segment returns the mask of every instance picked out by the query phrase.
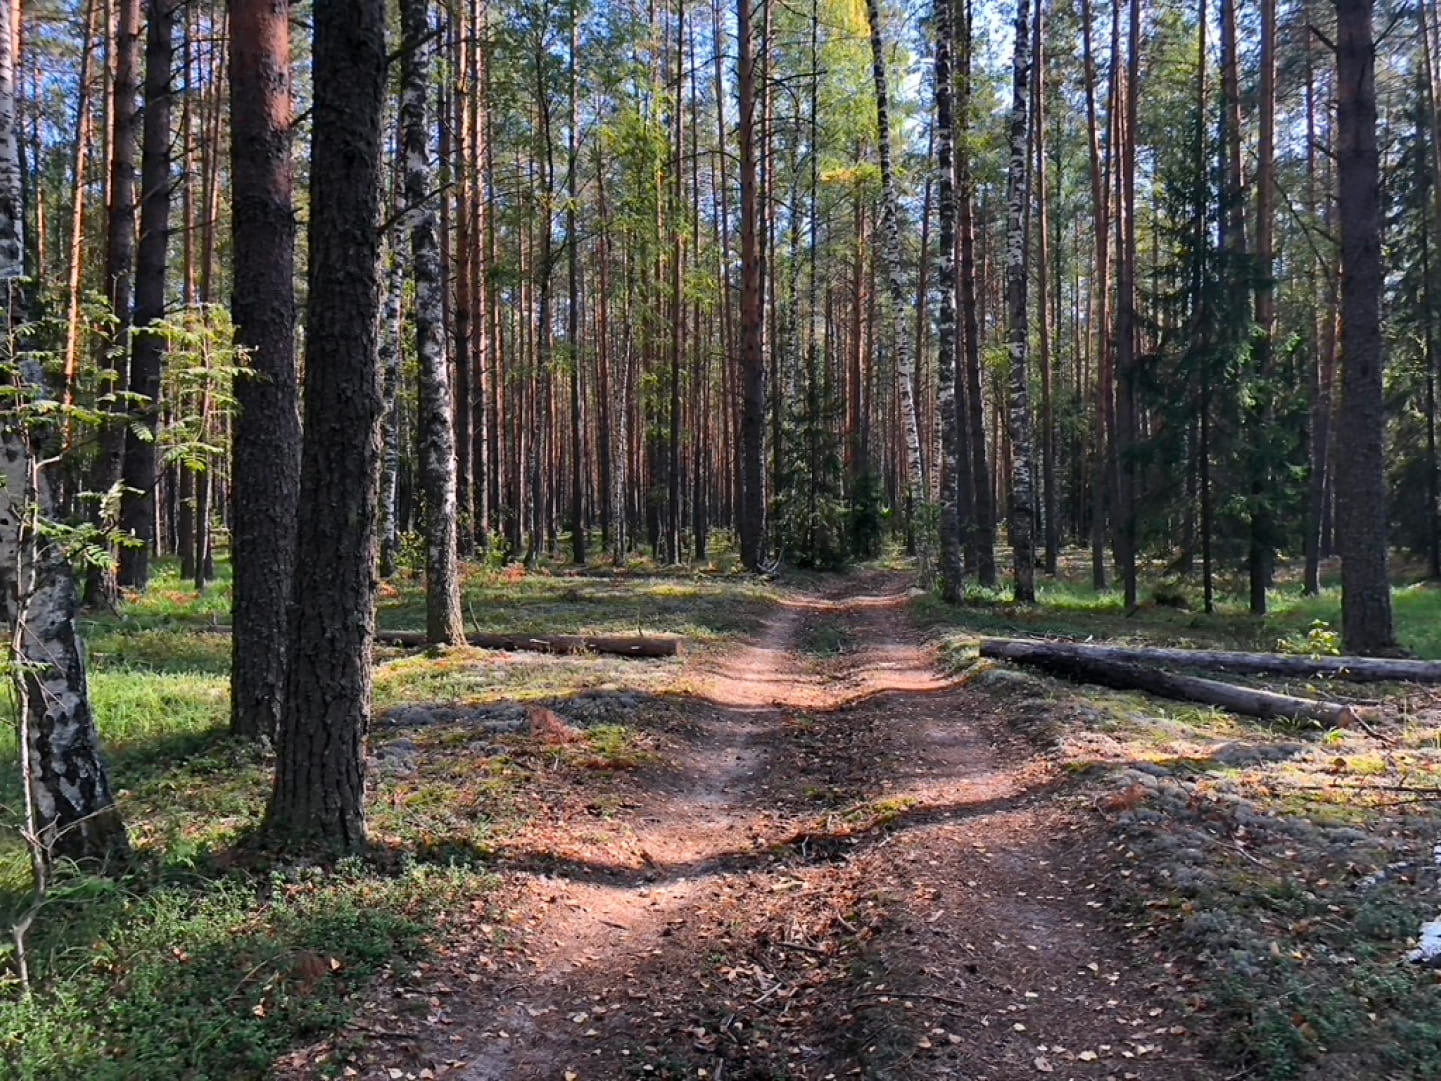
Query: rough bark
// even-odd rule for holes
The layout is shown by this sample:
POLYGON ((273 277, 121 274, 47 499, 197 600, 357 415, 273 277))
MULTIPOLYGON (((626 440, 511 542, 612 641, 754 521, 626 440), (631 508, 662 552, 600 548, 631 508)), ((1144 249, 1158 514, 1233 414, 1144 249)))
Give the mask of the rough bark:
POLYGON ((1026 216, 1029 187, 1027 179, 1030 72, 1030 0, 1017 0, 1014 36, 1012 103, 1009 124, 1010 156, 1007 184, 1007 256, 1006 279, 1007 333, 1010 362, 1008 428, 1011 450, 1011 478, 1008 520, 1013 559, 1013 593, 1019 603, 1035 602, 1034 570, 1035 566, 1034 476, 1032 448, 1032 422, 1029 396, 1028 327, 1026 216))
POLYGON ((569 512, 573 562, 583 566, 587 558, 587 525, 585 511, 586 446, 584 436, 584 398, 583 373, 584 352, 580 338, 580 313, 581 305, 579 267, 580 240, 577 234, 577 218, 579 171, 578 145, 580 124, 578 67, 579 23, 575 0, 571 2, 569 13, 570 29, 569 72, 569 119, 567 135, 567 197, 566 212, 567 262, 567 341, 570 351, 569 379, 571 456, 569 512))
POLYGON ((1236 713, 1264 718, 1277 717, 1315 720, 1333 727, 1343 727, 1356 722, 1360 712, 1352 705, 1290 696, 1198 677, 1177 674, 1144 665, 1099 658, 1017 651, 1007 658, 1073 680, 1124 690, 1138 690, 1164 697, 1212 705, 1236 713))
POLYGON ((236 283, 231 302, 237 343, 249 350, 248 364, 256 377, 236 380, 231 487, 234 640, 232 650, 231 731, 240 736, 272 738, 277 730, 288 654, 288 605, 293 571, 301 437, 295 341, 294 224, 290 154, 291 107, 288 3, 284 0, 232 0, 230 10, 230 84, 232 151, 232 246, 236 283))
POLYGON ((424 498, 425 563, 427 630, 432 644, 458 644, 463 641, 457 551, 457 476, 451 379, 444 344, 443 287, 434 200, 435 176, 430 152, 427 106, 432 45, 429 39, 429 5, 427 0, 404 0, 402 7, 403 54, 401 115, 404 158, 404 199, 407 209, 415 296, 414 317, 419 378, 420 471, 424 498))
POLYGON ((312 844, 352 850, 364 844, 365 741, 371 713, 371 650, 374 628, 377 479, 381 401, 376 353, 378 218, 381 171, 381 117, 386 65, 384 0, 355 0, 346 4, 326 2, 315 7, 313 45, 315 95, 311 163, 305 413, 290 665, 277 751, 276 775, 265 820, 265 835, 278 847, 312 844))
POLYGON ((962 598, 964 570, 959 502, 961 440, 956 391, 956 266, 954 158, 953 78, 951 64, 954 0, 934 0, 935 59, 934 68, 939 263, 936 276, 940 295, 938 311, 937 407, 941 438, 940 489, 940 580, 943 599, 954 604, 962 598))
MULTIPOLYGON (((957 195, 960 255, 958 297, 961 320, 962 395, 969 446, 961 452, 969 454, 973 509, 971 545, 975 552, 975 569, 978 585, 993 589, 998 581, 995 560, 995 502, 992 495, 992 477, 987 457, 986 431, 981 372, 979 303, 976 291, 975 225, 973 207, 974 187, 966 139, 958 140, 957 164, 958 182, 957 195)), ((969 131, 972 40, 970 6, 967 0, 966 17, 961 29, 960 90, 957 110, 962 131, 969 131)))
POLYGON ((763 329, 764 253, 761 233, 757 167, 756 94, 756 55, 751 26, 750 0, 741 0, 737 3, 739 143, 741 265, 739 366, 741 387, 741 505, 738 520, 742 564, 752 571, 762 569, 765 547, 764 425, 766 408, 765 368, 762 337, 763 329))
POLYGON ((1387 559, 1387 511, 1384 468, 1383 346, 1379 316, 1382 285, 1379 151, 1376 132, 1375 47, 1372 35, 1372 0, 1337 0, 1336 73, 1338 202, 1341 267, 1341 404, 1336 434, 1338 477, 1337 534, 1342 563, 1342 637, 1349 652, 1371 654, 1395 649, 1387 559))
POLYGON ((1037 260, 1038 363, 1042 398, 1041 409, 1041 496, 1038 505, 1041 510, 1044 544, 1044 569, 1050 575, 1057 574, 1060 543, 1058 495, 1055 477, 1056 437, 1051 339, 1052 333, 1049 285, 1052 273, 1057 273, 1056 294, 1060 294, 1059 265, 1053 266, 1050 248, 1045 123, 1046 69, 1044 43, 1044 0, 1036 0, 1033 42, 1033 116, 1031 134, 1034 151, 1037 260))
POLYGON ((1092 207, 1092 220, 1095 252, 1091 300, 1090 327, 1094 337, 1088 341, 1088 349, 1097 369, 1091 492, 1091 522, 1090 539, 1093 588, 1099 591, 1107 587, 1105 548, 1107 513, 1107 492, 1111 476, 1107 466, 1111 458, 1111 423, 1112 415, 1108 337, 1106 332, 1110 283, 1109 212, 1106 176, 1109 169, 1109 147, 1104 158, 1102 152, 1097 88, 1098 76, 1092 37, 1092 12, 1089 0, 1081 0, 1081 22, 1092 207))
POLYGON ((126 428, 122 475, 125 487, 121 500, 120 529, 127 542, 120 547, 117 574, 118 585, 138 590, 148 585, 151 550, 155 542, 155 506, 158 471, 157 437, 161 407, 161 373, 166 347, 164 336, 150 327, 164 318, 171 203, 171 108, 176 0, 147 0, 143 130, 142 140, 140 229, 135 270, 135 312, 128 388, 133 403, 126 428))
POLYGON ((1276 421, 1266 385, 1271 377, 1275 315, 1274 259, 1276 74, 1276 0, 1263 0, 1261 7, 1260 63, 1261 69, 1259 129, 1257 151, 1256 196, 1256 286, 1253 311, 1257 330, 1253 351, 1254 378, 1263 386, 1259 404, 1252 407, 1251 470, 1251 506, 1248 553, 1249 604, 1252 615, 1264 615, 1267 608, 1267 592, 1273 580, 1275 556, 1271 506, 1273 481, 1265 443, 1276 421))
MULTIPOLYGON (((906 471, 905 496, 907 517, 916 514, 930 497, 921 451, 918 412, 915 397, 915 357, 912 343, 904 332, 901 314, 907 301, 901 262, 899 207, 892 161, 887 67, 878 0, 867 0, 877 120, 877 145, 881 182, 880 250, 885 287, 882 297, 882 339, 893 351, 898 389, 906 471)), ((929 576, 929 532, 923 527, 916 532, 917 552, 922 580, 929 576)))
MULTIPOLYGON (((97 450, 89 486, 102 500, 93 508, 92 521, 98 526, 109 525, 116 511, 109 497, 121 480, 125 437, 124 408, 121 397, 127 380, 136 238, 136 156, 138 152, 140 56, 140 0, 119 0, 117 28, 113 53, 114 70, 112 87, 106 247, 104 286, 107 304, 117 323, 100 356, 100 384, 107 416, 100 425, 97 450)), ((114 566, 109 564, 92 567, 86 584, 86 603, 112 607, 118 597, 114 566)))
MULTIPOLYGON (((1135 219, 1136 173, 1136 147, 1139 87, 1139 0, 1129 3, 1128 40, 1124 82, 1116 84, 1123 107, 1115 110, 1118 194, 1115 335, 1115 415, 1113 456, 1116 462, 1116 555, 1127 611, 1137 605, 1137 567, 1139 535, 1140 472, 1136 454, 1140 440, 1138 398, 1137 241, 1135 219)), ((1113 25, 1113 43, 1119 40, 1113 25)))
POLYGON ((37 527, 55 511, 51 479, 41 473, 34 446, 49 437, 35 429, 22 404, 33 395, 47 394, 39 362, 13 354, 17 327, 25 321, 24 246, 15 79, 15 39, 11 23, 16 7, 0 3, 0 291, 0 347, 4 381, 15 388, 0 419, 0 608, 9 630, 9 662, 18 700, 27 827, 40 890, 49 867, 60 859, 105 867, 124 856, 129 846, 98 748, 99 737, 89 703, 83 650, 76 628, 77 593, 71 565, 56 541, 37 527))

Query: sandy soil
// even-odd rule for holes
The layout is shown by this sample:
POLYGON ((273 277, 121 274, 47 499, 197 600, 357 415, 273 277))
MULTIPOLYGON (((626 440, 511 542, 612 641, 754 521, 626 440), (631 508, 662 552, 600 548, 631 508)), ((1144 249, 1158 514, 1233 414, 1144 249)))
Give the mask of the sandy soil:
POLYGON ((1008 728, 1001 701, 946 680, 908 622, 903 577, 876 574, 845 578, 825 593, 789 601, 756 640, 687 675, 686 692, 632 722, 666 740, 665 763, 637 770, 618 805, 585 823, 553 807, 497 861, 504 884, 492 904, 448 919, 429 962, 383 980, 346 1033, 287 1059, 280 1077, 449 1078, 471 1081, 609 1081, 622 1078, 801 1079, 1204 1079, 1225 1075, 1201 1056, 1190 1020, 1177 1012, 1169 967, 1131 942, 1123 915, 1105 908, 1106 843, 1098 817, 1068 791, 1056 767, 1008 728))

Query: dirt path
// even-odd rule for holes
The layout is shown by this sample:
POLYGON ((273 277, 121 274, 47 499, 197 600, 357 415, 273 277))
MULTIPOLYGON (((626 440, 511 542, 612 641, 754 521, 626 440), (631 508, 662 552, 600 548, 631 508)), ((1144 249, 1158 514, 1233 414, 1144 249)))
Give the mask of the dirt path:
POLYGON ((502 913, 458 914, 435 965, 398 977, 388 994, 421 1001, 423 1015, 398 1028, 384 1004, 363 1013, 348 1038, 383 1050, 346 1076, 460 1078, 469 1081, 609 1081, 622 1078, 801 1079, 1169 1079, 1214 1077, 1164 990, 1169 974, 1128 942, 1120 916, 1103 911, 1098 879, 1106 843, 1092 817, 1061 797, 1055 769, 1011 734, 989 698, 946 681, 909 626, 900 576, 847 578, 828 593, 787 603, 757 639, 694 677, 660 722, 676 751, 668 766, 639 774, 624 807, 589 839, 571 836, 564 858, 539 859, 518 846, 502 913))

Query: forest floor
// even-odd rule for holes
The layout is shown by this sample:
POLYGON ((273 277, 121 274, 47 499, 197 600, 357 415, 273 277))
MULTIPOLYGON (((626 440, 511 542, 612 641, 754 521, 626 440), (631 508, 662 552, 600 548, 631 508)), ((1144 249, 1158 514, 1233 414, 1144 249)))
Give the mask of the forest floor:
MULTIPOLYGON (((683 635, 681 656, 649 660, 472 649, 377 649, 365 851, 336 862, 265 856, 248 843, 272 785, 273 753, 227 735, 229 650, 225 580, 197 595, 168 568, 153 588, 87 623, 92 695, 136 857, 122 879, 59 876, 27 938, 31 992, 0 964, 0 1078, 195 1081, 218 1078, 518 1081, 787 1081, 1053 1078, 1057 1081, 1441 1081, 1441 969, 1407 963, 1424 924, 1441 940, 1441 689, 1268 679, 1276 689, 1372 705, 1367 726, 1341 729, 1239 718, 1211 709, 1045 678, 976 657, 980 634, 1308 652, 1334 652, 1339 592, 1308 599, 1283 581, 1262 621, 1231 591, 1214 614, 1189 611, 1158 591, 1132 612, 1117 593, 1089 589, 1084 565, 1043 580, 1036 606, 976 588, 955 607, 909 588, 914 574, 899 565, 828 576, 789 571, 773 582, 717 566, 663 567, 467 567, 464 610, 476 631, 683 635)), ((16 920, 34 901, 13 818, 19 769, 0 773, 0 920, 16 920)), ((1423 656, 1441 658, 1441 588, 1411 581, 1393 592, 1401 640, 1423 656)), ((402 573, 382 589, 381 626, 411 630, 422 622, 421 578, 402 573)))
MULTIPOLYGON (((640 734, 623 769, 612 759, 565 771, 565 735, 554 736, 555 785, 533 795, 524 823, 496 838, 488 861, 502 882, 496 891, 443 919, 426 962, 389 971, 343 1032, 285 1058, 281 1077, 454 1078, 472 1081, 618 1081, 625 1078, 784 1079, 1202 1079, 1229 1075, 1203 1053, 1174 963, 1108 903, 1122 852, 1091 791, 1078 793, 1066 763, 1016 726, 1012 691, 947 676, 912 620, 904 575, 871 571, 784 600, 750 641, 691 662, 666 693, 636 698, 625 722, 640 734)), ((399 717, 422 774, 464 736, 424 741, 425 723, 399 717)))

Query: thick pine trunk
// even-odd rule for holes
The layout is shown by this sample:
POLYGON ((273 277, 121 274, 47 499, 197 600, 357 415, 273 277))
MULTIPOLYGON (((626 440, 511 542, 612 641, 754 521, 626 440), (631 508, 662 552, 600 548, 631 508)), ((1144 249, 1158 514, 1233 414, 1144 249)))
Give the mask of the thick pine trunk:
POLYGON ((11 354, 14 327, 26 319, 26 299, 22 282, 24 250, 12 18, 18 7, 0 4, 0 291, 0 343, 4 382, 16 389, 0 420, 0 608, 10 633, 8 659, 19 705, 27 827, 33 841, 38 891, 51 864, 65 859, 103 867, 123 857, 129 848, 98 748, 98 734, 89 703, 83 649, 76 629, 77 592, 70 562, 56 542, 37 527, 55 511, 50 477, 41 474, 33 449, 49 436, 35 431, 23 403, 32 396, 47 394, 38 362, 11 354))
POLYGON ((1018 0, 1014 30, 1013 93, 1009 125, 1010 157, 1007 185, 1008 204, 1006 290, 1008 345, 1010 356, 1008 430, 1011 449, 1009 532, 1013 558, 1013 592, 1018 603, 1035 602, 1035 557, 1034 484, 1032 452, 1032 422, 1029 397, 1026 214, 1028 199, 1028 98, 1030 86, 1030 0, 1018 0))
POLYGON ((150 555, 154 543, 158 454, 156 441, 161 409, 161 372, 166 348, 164 336, 150 327, 164 318, 171 197, 170 175, 172 76, 175 0, 147 0, 146 63, 142 148, 140 229, 135 272, 135 318, 128 388, 135 402, 125 433, 120 529, 126 541, 119 550, 117 584, 140 591, 148 584, 150 555))
POLYGON ((404 198, 407 210, 415 296, 414 316, 419 377, 419 417, 422 485, 425 499, 424 513, 427 629, 432 644, 462 644, 464 634, 461 616, 457 548, 457 478, 451 379, 444 346, 443 287, 434 203, 435 175, 430 153, 427 114, 431 46, 428 0, 404 0, 402 6, 403 54, 401 106, 404 160, 404 198))
POLYGON ((232 229, 236 287, 231 302, 238 343, 250 349, 249 365, 257 377, 236 380, 232 482, 233 641, 231 730, 238 735, 273 738, 278 726, 288 652, 288 604, 293 570, 301 436, 295 341, 294 225, 290 152, 290 77, 288 4, 269 0, 231 0, 232 229))
POLYGON ((271 843, 284 847, 314 843, 334 849, 355 849, 364 843, 365 742, 371 712, 371 650, 374 631, 376 516, 381 400, 376 353, 378 218, 381 177, 381 118, 386 66, 385 6, 382 0, 355 0, 346 5, 322 4, 315 8, 313 59, 315 97, 311 165, 305 415, 292 632, 293 645, 277 752, 276 775, 264 826, 271 843))
POLYGON ((1387 558, 1387 508, 1384 471, 1385 406, 1383 396, 1384 359, 1380 317, 1382 283, 1379 149, 1376 130, 1375 47, 1372 35, 1372 0, 1337 0, 1337 129, 1336 150, 1341 267, 1341 361, 1342 397, 1337 434, 1338 494, 1337 531, 1342 563, 1343 640, 1349 652, 1371 654, 1395 649, 1387 558))

